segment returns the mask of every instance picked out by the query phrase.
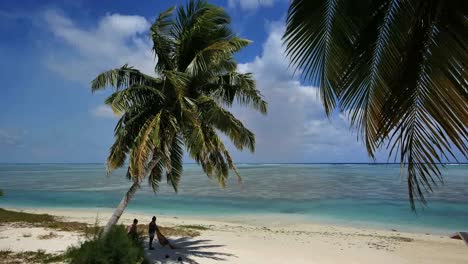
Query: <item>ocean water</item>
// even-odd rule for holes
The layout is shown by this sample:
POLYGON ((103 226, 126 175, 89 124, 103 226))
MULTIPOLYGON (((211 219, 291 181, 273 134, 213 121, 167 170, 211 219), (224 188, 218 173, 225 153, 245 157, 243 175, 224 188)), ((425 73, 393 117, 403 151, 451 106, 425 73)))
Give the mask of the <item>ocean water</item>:
MULTIPOLYGON (((468 165, 447 165, 443 171, 445 183, 428 196, 428 207, 418 209, 417 214, 411 211, 407 197, 406 179, 400 177, 400 169, 399 165, 361 164, 239 164, 238 168, 243 178, 243 183, 239 184, 234 176, 231 177, 226 188, 219 187, 215 181, 206 177, 199 166, 187 163, 184 168, 184 174, 180 184, 179 192, 175 194, 171 187, 163 182, 157 194, 153 193, 150 187, 144 184, 130 204, 129 210, 163 215, 224 217, 253 217, 257 215, 278 216, 278 219, 296 218, 305 221, 404 230, 409 231, 442 233, 463 230, 468 230, 468 165)), ((0 164, 0 187, 4 192, 4 197, 0 197, 0 207, 32 207, 77 208, 112 208, 117 205, 131 183, 126 179, 124 170, 117 170, 107 178, 103 164, 0 164)))

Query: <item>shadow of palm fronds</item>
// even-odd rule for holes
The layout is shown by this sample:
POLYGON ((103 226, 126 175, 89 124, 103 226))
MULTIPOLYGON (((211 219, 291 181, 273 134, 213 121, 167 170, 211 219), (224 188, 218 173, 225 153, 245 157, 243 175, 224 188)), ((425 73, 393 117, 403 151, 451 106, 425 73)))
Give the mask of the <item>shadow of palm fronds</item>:
POLYGON ((175 263, 179 263, 196 264, 200 263, 193 258, 207 258, 219 261, 227 261, 229 257, 235 257, 235 255, 216 251, 224 245, 211 244, 212 240, 200 239, 196 239, 188 237, 183 237, 170 241, 177 248, 171 249, 168 247, 161 247, 156 239, 153 243, 155 250, 149 250, 147 241, 145 241, 145 256, 150 264, 175 263), (181 261, 178 260, 180 257, 181 261))

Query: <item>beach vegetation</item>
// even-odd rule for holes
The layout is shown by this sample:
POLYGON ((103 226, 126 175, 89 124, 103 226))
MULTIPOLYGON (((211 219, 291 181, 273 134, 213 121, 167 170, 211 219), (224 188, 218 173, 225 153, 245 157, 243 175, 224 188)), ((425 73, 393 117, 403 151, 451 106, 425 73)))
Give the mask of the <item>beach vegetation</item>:
POLYGON ((8 250, 2 250, 0 253, 0 258, 2 263, 16 264, 29 263, 63 263, 66 259, 65 254, 57 254, 47 253, 43 250, 33 251, 29 251, 15 252, 8 250))
MULTIPOLYGON (((0 208, 0 226, 8 224, 13 224, 16 226, 25 226, 42 227, 59 231, 76 232, 83 234, 86 238, 93 238, 94 235, 102 231, 103 227, 98 225, 97 220, 94 225, 89 225, 85 223, 70 221, 64 221, 57 217, 47 214, 38 214, 13 211, 0 208)), ((197 228, 197 225, 178 225, 170 227, 159 226, 160 231, 168 236, 191 237, 195 237, 200 235, 201 228, 197 228)), ((146 234, 148 226, 143 224, 138 225, 138 232, 141 234, 146 234)))
POLYGON ((240 176, 228 151, 223 142, 220 134, 224 134, 238 150, 248 149, 253 152, 255 148, 255 135, 227 109, 235 103, 252 108, 264 114, 267 110, 267 104, 257 89, 251 74, 237 72, 237 65, 234 54, 248 45, 251 41, 235 36, 230 27, 230 18, 223 8, 212 5, 203 0, 198 1, 190 0, 185 7, 172 7, 161 13, 150 28, 150 35, 153 45, 152 50, 157 61, 153 72, 148 75, 128 65, 101 73, 92 82, 91 87, 93 92, 111 87, 116 91, 104 101, 120 118, 114 130, 115 139, 107 159, 107 167, 108 173, 125 165, 128 158, 127 177, 132 183, 105 228, 104 233, 108 232, 111 226, 115 225, 130 201, 145 179, 156 193, 164 175, 167 182, 176 192, 183 172, 184 149, 192 159, 200 165, 208 177, 215 179, 224 187, 230 171, 234 172, 240 180, 240 176))
POLYGON ((457 161, 457 152, 466 160, 468 156, 468 131, 466 127, 468 120, 468 91, 466 63, 468 59, 466 25, 467 10, 465 1, 419 0, 402 1, 384 0, 352 1, 329 0, 325 1, 293 0, 290 5, 287 17, 287 27, 283 38, 287 56, 291 59, 291 63, 305 79, 318 85, 320 95, 326 114, 331 115, 337 110, 346 115, 364 143, 371 158, 375 158, 376 151, 383 148, 387 149, 390 158, 404 166, 411 206, 415 210, 415 200, 425 203, 424 195, 432 191, 433 187, 443 183, 441 165, 451 160, 457 161))
POLYGON ((79 222, 70 221, 64 221, 57 217, 47 214, 38 214, 22 212, 13 211, 0 208, 0 225, 8 224, 12 224, 29 226, 49 228, 54 230, 76 232, 84 233, 89 229, 88 224, 79 222))
POLYGON ((124 226, 116 225, 110 229, 108 234, 104 236, 102 230, 93 234, 91 238, 83 242, 80 246, 74 247, 70 247, 65 254, 68 262, 72 264, 91 263, 101 264, 113 263, 117 264, 144 263, 144 249, 142 244, 142 240, 139 239, 135 240, 128 235, 124 226))

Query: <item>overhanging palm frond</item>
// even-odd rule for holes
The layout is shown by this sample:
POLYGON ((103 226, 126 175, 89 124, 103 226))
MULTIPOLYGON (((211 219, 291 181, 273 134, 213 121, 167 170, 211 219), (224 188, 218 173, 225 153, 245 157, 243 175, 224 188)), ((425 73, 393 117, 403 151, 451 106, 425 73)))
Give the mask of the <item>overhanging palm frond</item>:
POLYGON ((415 0, 402 1, 396 0, 351 1, 333 0, 320 2, 316 1, 294 0, 288 12, 287 27, 284 38, 288 55, 295 66, 302 69, 303 76, 319 83, 326 112, 331 113, 336 106, 335 98, 341 110, 348 112, 352 123, 364 137, 369 155, 373 157, 375 150, 387 143, 391 153, 403 164, 408 166, 407 176, 411 205, 414 210, 414 198, 425 202, 424 193, 432 191, 432 186, 442 179, 439 163, 455 158, 452 148, 457 149, 467 158, 468 90, 466 63, 468 58, 466 27, 467 7, 463 1, 415 0))
POLYGON ((241 105, 252 107, 263 114, 267 114, 267 103, 263 98, 259 90, 256 89, 256 86, 251 74, 247 73, 243 74, 235 72, 231 72, 231 73, 218 76, 212 81, 205 84, 202 89, 204 93, 212 97, 219 102, 228 106, 232 106, 233 103, 236 102, 241 105))
POLYGON ((199 155, 197 160, 200 164, 206 173, 210 178, 215 178, 219 184, 223 187, 225 187, 227 179, 229 175, 229 165, 224 155, 224 146, 220 142, 219 138, 214 130, 211 126, 207 125, 203 125, 202 127, 205 138, 205 147, 203 152, 199 155))
MULTIPOLYGON (((230 154, 217 134, 214 130, 211 130, 209 134, 210 134, 210 140, 215 149, 218 150, 220 154, 224 157, 223 161, 225 160, 230 170, 231 169, 235 173, 239 182, 242 182, 242 178, 236 167, 230 154)), ((224 176, 222 169, 221 171, 220 169, 220 175, 218 175, 218 181, 223 187, 225 186, 225 182, 228 176, 227 172, 224 176)))
POLYGON ((109 155, 107 159, 106 168, 108 176, 112 171, 113 170, 122 166, 123 166, 130 148, 129 145, 130 147, 131 142, 125 142, 124 136, 116 136, 115 143, 111 146, 109 155))
POLYGON ((176 193, 178 190, 178 185, 183 172, 183 143, 182 138, 177 134, 174 138, 170 147, 170 167, 166 175, 167 181, 173 188, 176 193))
POLYGON ((254 134, 243 125, 241 121, 237 119, 228 111, 219 106, 214 100, 206 96, 200 96, 197 100, 197 104, 203 120, 208 124, 218 129, 227 135, 238 149, 241 150, 246 146, 252 153, 255 149, 255 138, 254 134))
POLYGON ((135 139, 134 146, 132 149, 129 166, 131 173, 134 177, 139 177, 140 179, 146 176, 143 172, 147 162, 154 148, 158 147, 160 138, 160 132, 161 113, 157 113, 154 117, 147 120, 140 130, 139 134, 135 139))
POLYGON ((326 77, 327 67, 330 63, 330 44, 333 37, 334 23, 334 17, 339 0, 316 1, 298 0, 292 2, 288 11, 287 28, 284 37, 286 44, 287 55, 291 57, 291 63, 303 68, 303 75, 313 81, 317 80, 321 88, 320 93, 327 114, 330 114, 336 104, 335 100, 336 92, 330 84, 326 77))
POLYGON ((175 68, 174 62, 175 50, 175 45, 173 37, 171 35, 171 30, 174 24, 172 16, 175 7, 172 7, 161 13, 151 27, 150 31, 153 44, 153 51, 157 58, 157 63, 155 68, 156 72, 160 72, 164 70, 174 70, 175 68))
POLYGON ((162 85, 156 86, 134 85, 124 89, 115 92, 106 99, 105 103, 111 107, 115 114, 119 114, 123 112, 130 111, 131 108, 139 105, 143 105, 154 104, 161 105, 165 99, 165 96, 162 90, 162 85))
POLYGON ((434 2, 435 6, 428 3, 421 2, 419 6, 403 6, 416 11, 401 18, 411 29, 402 43, 408 55, 398 70, 393 71, 394 75, 392 81, 400 85, 390 85, 392 97, 387 99, 383 112, 380 138, 382 142, 392 130, 392 149, 400 146, 400 162, 408 164, 408 186, 410 190, 410 200, 418 199, 425 202, 424 193, 432 191, 432 186, 442 181, 442 174, 437 165, 445 160, 456 159, 451 147, 457 148, 467 157, 467 144, 468 132, 465 127, 468 123, 467 85, 461 82, 451 81, 455 79, 463 80, 464 68, 460 65, 462 61, 468 59, 467 52, 453 36, 439 29, 442 12, 450 12, 451 16, 456 16, 457 12, 452 13, 449 7, 442 2, 434 2), (457 70, 449 72, 450 64, 459 65, 457 70))
POLYGON ((124 125, 125 121, 129 114, 124 114, 119 120, 115 128, 114 133, 115 141, 113 145, 111 146, 109 155, 107 159, 106 166, 107 173, 108 175, 115 169, 123 166, 127 156, 133 144, 134 139, 132 133, 129 133, 129 129, 124 125))
POLYGON ((162 175, 164 171, 164 165, 162 160, 159 160, 156 164, 151 171, 148 178, 148 182, 154 192, 157 192, 159 188, 159 185, 162 179, 162 175))
POLYGON ((227 40, 220 40, 197 52, 192 60, 186 68, 186 72, 192 76, 201 75, 211 70, 211 68, 219 68, 219 65, 224 62, 228 59, 232 57, 234 53, 240 50, 250 44, 248 40, 235 37, 227 40))
POLYGON ((107 71, 100 74, 91 82, 91 90, 94 92, 98 90, 103 89, 107 87, 113 87, 117 90, 128 87, 134 85, 143 85, 152 86, 161 83, 159 79, 142 73, 138 70, 131 67, 126 64, 120 68, 107 71))

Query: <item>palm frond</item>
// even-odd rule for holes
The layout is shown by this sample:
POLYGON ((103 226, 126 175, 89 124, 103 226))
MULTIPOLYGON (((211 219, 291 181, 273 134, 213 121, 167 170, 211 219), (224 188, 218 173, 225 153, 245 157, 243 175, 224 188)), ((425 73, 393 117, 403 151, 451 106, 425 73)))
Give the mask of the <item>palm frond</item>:
POLYGON ((409 197, 413 210, 415 198, 425 203, 424 193, 432 191, 432 187, 442 180, 439 164, 455 157, 451 148, 456 148, 467 158, 468 90, 468 76, 464 62, 468 60, 466 29, 466 18, 468 10, 462 1, 419 0, 403 1, 389 0, 349 1, 332 0, 323 2, 299 0, 293 0, 288 12, 287 27, 284 37, 288 56, 304 77, 319 83, 326 112, 331 113, 336 105, 348 113, 352 124, 364 138, 369 155, 373 157, 375 150, 386 145, 392 155, 407 167, 409 197))
POLYGON ((129 111, 132 107, 150 104, 156 104, 161 105, 164 101, 166 99, 162 89, 161 85, 155 86, 137 85, 133 85, 127 88, 117 91, 110 95, 104 102, 111 107, 115 114, 120 114, 129 111))
POLYGON ((183 142, 180 136, 176 135, 173 140, 171 145, 170 152, 170 169, 168 170, 166 175, 168 184, 172 186, 175 192, 179 191, 178 190, 178 185, 180 181, 181 176, 183 172, 183 142))
POLYGON ((432 191, 432 186, 442 181, 442 174, 438 166, 442 161, 456 158, 451 148, 452 145, 459 149, 466 157, 468 133, 466 127, 468 120, 468 107, 466 103, 467 91, 463 92, 459 83, 450 81, 450 78, 462 79, 462 68, 452 72, 447 71, 449 64, 468 58, 466 51, 459 47, 457 42, 438 28, 438 20, 445 7, 441 2, 435 7, 427 3, 420 3, 422 6, 412 7, 415 13, 410 14, 416 17, 406 22, 413 30, 409 32, 406 40, 402 43, 406 45, 403 50, 409 53, 404 60, 404 64, 395 72, 392 81, 400 85, 391 85, 391 97, 387 99, 384 109, 379 137, 382 142, 391 132, 392 150, 400 145, 400 161, 408 165, 408 184, 411 207, 415 208, 414 200, 417 199, 425 203, 424 194, 432 191), (443 43, 451 43, 446 48, 451 50, 445 50, 439 45, 443 43))
POLYGON ((230 106, 235 102, 236 102, 240 105, 250 106, 257 110, 263 114, 267 114, 267 103, 263 98, 262 94, 256 89, 256 85, 250 73, 241 74, 236 72, 231 72, 231 73, 219 76, 217 76, 214 80, 207 83, 203 86, 204 93, 213 97, 221 103, 230 106))
POLYGON ((191 62, 198 52, 215 43, 224 40, 232 38, 232 33, 229 27, 230 19, 224 9, 209 4, 205 1, 190 1, 185 9, 182 6, 178 11, 178 19, 173 31, 174 38, 179 40, 176 50, 176 55, 178 63, 177 70, 184 71, 191 62))
POLYGON ((203 119, 206 123, 211 125, 218 129, 227 135, 238 149, 241 150, 246 146, 250 151, 254 152, 255 148, 255 138, 254 134, 243 125, 241 121, 237 119, 228 111, 219 106, 214 100, 206 96, 202 96, 197 99, 197 103, 199 107, 199 109, 203 116, 203 119))
POLYGON ((335 14, 339 0, 314 1, 300 0, 292 1, 288 11, 287 28, 284 37, 286 44, 287 55, 291 57, 291 63, 303 69, 303 75, 313 81, 318 81, 320 88, 320 94, 327 114, 330 114, 336 105, 336 93, 326 76, 328 66, 330 63, 330 48, 333 36, 335 14))
POLYGON ((148 178, 148 182, 154 192, 157 192, 159 189, 159 185, 162 179, 162 175, 164 170, 164 166, 163 161, 159 159, 158 161, 151 171, 148 178))
POLYGON ((172 93, 173 92, 174 92, 179 101, 183 98, 186 92, 190 80, 189 78, 185 73, 176 71, 165 71, 164 74, 166 79, 170 84, 173 89, 172 93))
POLYGON ((214 43, 197 52, 194 56, 191 62, 187 66, 185 71, 190 75, 194 76, 201 75, 209 71, 212 67, 217 67, 223 62, 232 57, 234 53, 240 50, 250 44, 250 40, 243 39, 236 37, 234 37, 227 40, 221 40, 214 43))
POLYGON ((143 174, 143 169, 148 161, 150 155, 155 147, 159 146, 159 132, 161 117, 161 113, 157 113, 153 118, 147 120, 143 126, 140 130, 138 135, 135 139, 134 147, 132 148, 132 152, 130 158, 130 163, 129 165, 132 176, 140 178, 147 176, 143 174))
MULTIPOLYGON (((237 177, 239 183, 243 182, 242 181, 242 178, 234 163, 232 158, 229 152, 217 134, 214 130, 211 130, 209 134, 210 140, 211 141, 214 148, 214 149, 218 150, 220 154, 224 156, 224 160, 225 160, 229 168, 230 169, 234 172, 237 177)), ((222 174, 223 170, 220 170, 221 174, 216 178, 218 178, 218 182, 223 186, 225 186, 225 181, 228 176, 228 173, 224 174, 222 174)))
POLYGON ((155 69, 156 72, 160 72, 164 70, 174 70, 175 68, 174 62, 175 50, 175 46, 174 39, 171 35, 171 30, 174 24, 172 16, 175 7, 171 7, 165 11, 160 14, 156 20, 152 25, 150 29, 151 36, 153 43, 153 51, 157 58, 157 63, 155 69))
POLYGON ((123 166, 130 148, 129 147, 129 142, 125 142, 124 136, 122 135, 117 137, 113 145, 112 145, 110 149, 110 153, 107 159, 106 166, 106 170, 108 175, 115 169, 120 167, 123 166))
POLYGON ((117 90, 128 87, 134 85, 143 85, 152 86, 161 83, 161 80, 148 75, 142 73, 138 70, 131 67, 126 64, 120 68, 107 71, 100 74, 91 82, 91 88, 92 92, 103 89, 107 87, 113 87, 117 90))

